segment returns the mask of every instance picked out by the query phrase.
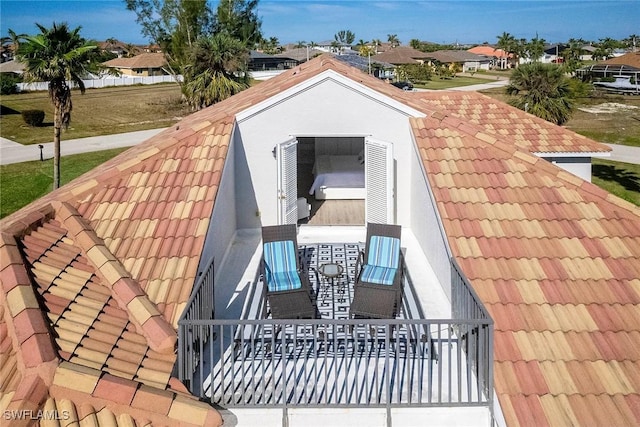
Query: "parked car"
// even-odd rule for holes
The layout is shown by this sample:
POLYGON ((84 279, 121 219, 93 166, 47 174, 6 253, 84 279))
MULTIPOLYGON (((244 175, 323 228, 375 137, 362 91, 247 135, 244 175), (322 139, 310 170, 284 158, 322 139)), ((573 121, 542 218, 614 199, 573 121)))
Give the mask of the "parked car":
POLYGON ((413 85, 411 82, 407 81, 400 81, 396 82, 390 83, 394 86, 399 88, 403 90, 413 90, 413 85))

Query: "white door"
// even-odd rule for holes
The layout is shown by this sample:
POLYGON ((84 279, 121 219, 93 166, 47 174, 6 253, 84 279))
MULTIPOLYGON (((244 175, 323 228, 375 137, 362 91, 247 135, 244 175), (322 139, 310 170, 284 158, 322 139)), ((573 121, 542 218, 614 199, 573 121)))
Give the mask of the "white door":
POLYGON ((365 140, 365 185, 366 189, 365 216, 367 222, 371 222, 387 224, 391 224, 395 223, 394 214, 394 171, 393 144, 383 141, 377 140, 367 137, 365 140))
POLYGON ((297 224, 297 145, 298 141, 294 138, 289 140, 278 145, 277 152, 278 174, 278 224, 297 224))

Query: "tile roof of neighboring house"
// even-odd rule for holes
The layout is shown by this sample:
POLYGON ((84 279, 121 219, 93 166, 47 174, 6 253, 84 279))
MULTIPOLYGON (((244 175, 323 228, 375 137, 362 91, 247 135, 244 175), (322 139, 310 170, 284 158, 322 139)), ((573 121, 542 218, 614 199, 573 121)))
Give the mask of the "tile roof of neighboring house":
POLYGON ((7 72, 18 73, 23 73, 25 68, 25 64, 14 59, 12 60, 1 63, 0 64, 0 72, 3 73, 7 72))
POLYGON ((598 63, 599 64, 606 64, 625 65, 632 66, 632 67, 640 69, 640 52, 630 52, 623 55, 617 57, 611 58, 605 61, 598 63))
POLYGON ((492 57, 503 58, 511 57, 511 54, 509 54, 503 50, 487 45, 481 45, 468 49, 468 51, 475 54, 488 56, 492 57))
POLYGON ((529 153, 534 152, 607 152, 604 146, 477 93, 404 92, 325 55, 195 114, 1 221, 0 370, 9 380, 0 384, 0 408, 73 407, 79 417, 133 419, 138 423, 176 423, 176 417, 189 416, 194 424, 218 413, 185 395, 167 373, 169 350, 175 338, 174 326, 191 290, 227 152, 236 114, 329 69, 425 113, 427 117, 410 121, 451 249, 495 320, 496 389, 508 424, 600 424, 604 417, 613 424, 640 424, 640 358, 637 347, 640 331, 640 210, 529 153), (115 352, 120 343, 133 349, 130 353, 115 352), (145 397, 160 408, 143 405, 145 397))
POLYGON ((167 63, 163 53, 143 53, 126 59, 126 57, 112 59, 103 63, 106 67, 137 69, 142 68, 163 68, 167 63))
POLYGON ((428 58, 436 60, 443 63, 461 62, 474 61, 486 61, 491 58, 463 50, 439 50, 441 51, 428 52, 428 58))
POLYGON ((396 65, 401 64, 409 64, 418 63, 418 60, 428 58, 429 55, 411 47, 405 46, 400 46, 393 48, 391 48, 371 57, 372 59, 389 63, 396 65))
POLYGON ((307 58, 311 59, 326 52, 312 48, 307 49, 306 47, 298 48, 290 48, 283 52, 279 53, 273 56, 293 59, 299 62, 306 62, 307 58))

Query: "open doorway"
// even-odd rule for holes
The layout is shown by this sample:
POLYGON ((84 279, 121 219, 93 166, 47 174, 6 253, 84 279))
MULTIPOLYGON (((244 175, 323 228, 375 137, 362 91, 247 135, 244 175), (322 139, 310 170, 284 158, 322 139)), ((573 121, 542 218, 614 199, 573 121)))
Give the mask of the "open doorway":
POLYGON ((305 198, 311 206, 310 217, 299 221, 303 224, 318 225, 363 225, 365 221, 365 202, 366 192, 364 180, 364 137, 298 137, 298 163, 297 168, 298 198, 305 198))

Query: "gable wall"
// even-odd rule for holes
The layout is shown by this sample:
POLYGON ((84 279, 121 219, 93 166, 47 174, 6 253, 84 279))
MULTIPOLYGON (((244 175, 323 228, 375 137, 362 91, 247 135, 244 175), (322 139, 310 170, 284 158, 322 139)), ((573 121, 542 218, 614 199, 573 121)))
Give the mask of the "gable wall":
POLYGON ((238 214, 238 228, 253 228, 277 223, 277 162, 272 153, 275 146, 294 136, 369 136, 394 143, 394 156, 396 161, 396 221, 401 224, 407 224, 410 216, 408 209, 397 208, 409 204, 410 173, 404 165, 408 165, 413 152, 408 115, 333 80, 325 80, 269 108, 239 122, 237 131, 236 172, 236 195, 238 214))

